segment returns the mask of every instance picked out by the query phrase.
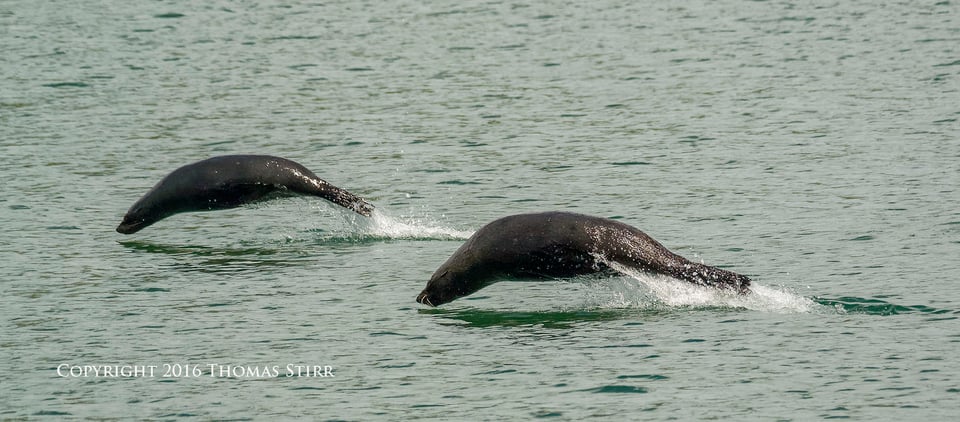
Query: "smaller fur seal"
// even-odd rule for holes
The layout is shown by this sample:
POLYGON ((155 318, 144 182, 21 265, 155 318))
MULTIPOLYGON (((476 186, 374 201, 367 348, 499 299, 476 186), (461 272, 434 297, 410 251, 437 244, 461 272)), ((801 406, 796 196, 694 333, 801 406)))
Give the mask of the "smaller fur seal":
POLYGON ((363 199, 345 190, 328 183, 303 166, 291 160, 267 155, 227 155, 210 158, 178 168, 158 182, 153 188, 131 206, 116 231, 125 234, 131 234, 174 214, 185 212, 227 209, 259 201, 287 195, 308 195, 320 197, 364 216, 370 216, 374 207, 363 199))
POLYGON ((481 228, 471 237, 432 275, 425 288, 417 297, 417 302, 431 306, 437 306, 468 295, 504 278, 525 279, 545 279, 589 274, 610 269, 609 264, 613 263, 642 271, 663 274, 698 285, 731 289, 743 294, 749 292, 750 278, 736 273, 690 261, 670 251, 661 244, 638 229, 623 223, 609 219, 567 212, 546 212, 508 216, 496 220, 481 228))

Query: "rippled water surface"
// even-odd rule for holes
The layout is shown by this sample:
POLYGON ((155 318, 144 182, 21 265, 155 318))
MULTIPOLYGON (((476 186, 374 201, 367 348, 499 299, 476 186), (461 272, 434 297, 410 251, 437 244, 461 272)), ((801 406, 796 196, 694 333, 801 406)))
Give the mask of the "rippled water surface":
POLYGON ((454 419, 769 420, 948 420, 960 412, 960 259, 960 7, 956 1, 844 2, 719 1, 701 2, 254 2, 42 2, 15 0, 0 3, 0 166, 4 194, 0 196, 0 277, 4 292, 0 314, 0 418, 74 417, 79 418, 238 419, 303 417, 340 420, 454 419), (755 292, 743 298, 638 273, 531 282, 502 282, 435 309, 413 301, 434 270, 477 228, 502 215, 557 209, 611 217, 638 227, 684 256, 751 276, 755 292), (362 219, 319 199, 291 198, 225 211, 176 215, 131 236, 113 231, 128 207, 164 175, 183 164, 230 152, 286 156, 377 205, 376 216, 362 219), (88 367, 144 370, 122 376, 86 372, 88 367))

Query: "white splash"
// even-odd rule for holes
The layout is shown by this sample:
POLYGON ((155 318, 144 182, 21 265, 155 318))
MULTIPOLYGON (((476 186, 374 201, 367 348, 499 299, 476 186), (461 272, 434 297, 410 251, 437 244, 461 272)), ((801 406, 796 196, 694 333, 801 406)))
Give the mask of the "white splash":
POLYGON ((438 225, 427 220, 409 217, 396 218, 378 209, 362 223, 361 229, 368 235, 387 238, 420 239, 443 239, 460 240, 469 238, 473 232, 438 225))
POLYGON ((617 279, 607 280, 606 286, 614 291, 614 297, 599 306, 606 307, 633 307, 657 304, 673 307, 709 307, 742 308, 756 311, 782 313, 808 313, 817 311, 821 306, 812 300, 796 293, 780 288, 769 287, 753 282, 750 288, 750 293, 742 295, 732 291, 701 286, 661 275, 653 275, 615 264, 610 265, 626 277, 618 279, 623 283, 615 283, 617 279))

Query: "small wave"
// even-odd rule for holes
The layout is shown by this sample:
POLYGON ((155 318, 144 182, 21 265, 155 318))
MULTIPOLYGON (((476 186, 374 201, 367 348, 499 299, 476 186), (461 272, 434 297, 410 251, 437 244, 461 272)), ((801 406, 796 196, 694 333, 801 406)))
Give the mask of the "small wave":
POLYGON ((950 309, 936 308, 925 305, 901 305, 885 301, 878 298, 843 297, 833 298, 816 297, 816 302, 824 306, 830 307, 842 314, 859 314, 885 316, 908 314, 945 315, 940 319, 957 319, 951 315, 960 314, 960 311, 955 311, 950 309))
POLYGON ((514 309, 504 310, 480 309, 471 307, 450 309, 440 308, 418 309, 419 313, 426 314, 457 321, 475 327, 510 327, 541 326, 545 328, 570 328, 580 323, 618 320, 636 316, 637 312, 631 309, 580 309, 524 311, 514 309))

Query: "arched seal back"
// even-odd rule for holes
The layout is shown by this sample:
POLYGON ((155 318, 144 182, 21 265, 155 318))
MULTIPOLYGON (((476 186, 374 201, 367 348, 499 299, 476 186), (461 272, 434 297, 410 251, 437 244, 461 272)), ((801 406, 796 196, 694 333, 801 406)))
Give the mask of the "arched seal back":
POLYGON ((610 219, 566 212, 546 212, 507 216, 494 221, 481 228, 470 238, 443 264, 438 268, 417 298, 418 303, 436 306, 473 293, 503 278, 538 279, 575 276, 609 269, 609 262, 648 272, 659 273, 699 285, 733 289, 743 294, 749 290, 750 280, 745 276, 729 271, 690 261, 670 251, 661 244, 635 227, 610 219))
POLYGON ((116 230, 121 233, 132 234, 165 218, 181 212, 206 211, 232 208, 277 196, 290 195, 307 195, 320 197, 365 216, 370 216, 374 207, 363 199, 345 190, 328 183, 300 164, 287 159, 265 155, 227 155, 210 158, 178 168, 162 179, 149 191, 131 206, 116 230))

